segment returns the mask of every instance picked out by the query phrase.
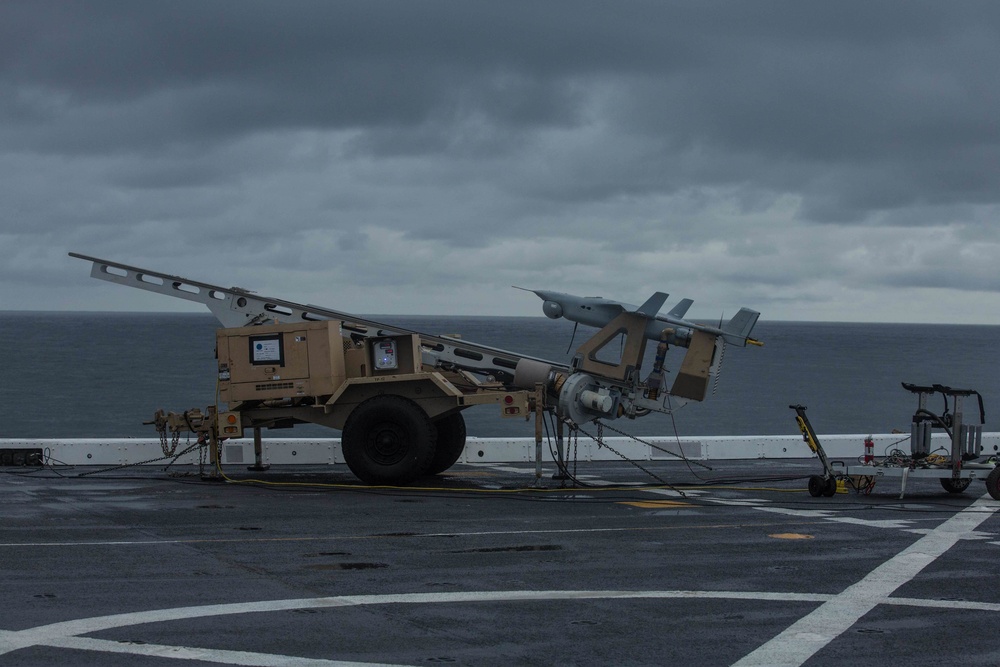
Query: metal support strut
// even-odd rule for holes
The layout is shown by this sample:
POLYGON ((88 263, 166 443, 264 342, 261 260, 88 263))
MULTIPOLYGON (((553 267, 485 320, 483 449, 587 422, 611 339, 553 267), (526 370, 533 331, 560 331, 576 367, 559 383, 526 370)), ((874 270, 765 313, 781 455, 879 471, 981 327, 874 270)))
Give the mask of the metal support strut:
POLYGON ((254 426, 253 434, 254 442, 254 449, 255 461, 253 466, 248 466, 247 470, 261 472, 269 469, 270 465, 263 463, 261 428, 260 426, 254 426))
POLYGON ((791 405, 788 407, 796 412, 796 420, 804 440, 812 452, 819 457, 824 471, 822 476, 814 475, 810 477, 808 491, 814 497, 825 496, 830 497, 836 494, 837 486, 837 478, 822 446, 806 414, 807 407, 802 405, 791 405))

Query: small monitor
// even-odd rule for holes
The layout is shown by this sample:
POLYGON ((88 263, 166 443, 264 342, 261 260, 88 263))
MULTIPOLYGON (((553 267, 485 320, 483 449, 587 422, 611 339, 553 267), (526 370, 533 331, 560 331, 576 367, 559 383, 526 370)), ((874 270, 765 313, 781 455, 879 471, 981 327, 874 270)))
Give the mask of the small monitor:
POLYGON ((281 334, 269 334, 265 335, 257 335, 249 337, 249 360, 252 365, 269 365, 284 366, 284 359, 283 338, 281 334))

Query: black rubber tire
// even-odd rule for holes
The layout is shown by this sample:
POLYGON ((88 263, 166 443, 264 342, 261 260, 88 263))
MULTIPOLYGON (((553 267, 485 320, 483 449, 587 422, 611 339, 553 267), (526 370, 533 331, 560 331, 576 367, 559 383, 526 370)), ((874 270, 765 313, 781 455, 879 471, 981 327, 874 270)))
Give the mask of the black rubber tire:
POLYGON ((349 416, 342 432, 342 448, 345 461, 352 472, 365 483, 375 485, 403 485, 425 475, 435 455, 437 435, 434 425, 424 411, 412 401, 399 396, 384 395, 371 398, 358 405, 349 416))
POLYGON ((991 497, 996 500, 1000 500, 1000 466, 997 466, 987 477, 985 481, 987 490, 991 497))
POLYGON ((836 494, 837 490, 837 479, 831 476, 824 481, 825 486, 823 492, 823 496, 828 497, 832 497, 836 494))
POLYGON ((940 482, 943 488, 948 492, 954 494, 959 494, 964 492, 968 488, 971 483, 971 479, 968 478, 964 479, 954 480, 951 478, 940 478, 940 482))
POLYGON ((809 477, 808 486, 809 494, 813 497, 819 497, 823 495, 826 484, 824 478, 818 475, 814 475, 809 477))
POLYGON ((463 415, 459 412, 434 421, 437 432, 436 449, 434 457, 427 471, 427 475, 437 475, 451 468, 461 456, 465 448, 467 434, 466 425, 463 415))

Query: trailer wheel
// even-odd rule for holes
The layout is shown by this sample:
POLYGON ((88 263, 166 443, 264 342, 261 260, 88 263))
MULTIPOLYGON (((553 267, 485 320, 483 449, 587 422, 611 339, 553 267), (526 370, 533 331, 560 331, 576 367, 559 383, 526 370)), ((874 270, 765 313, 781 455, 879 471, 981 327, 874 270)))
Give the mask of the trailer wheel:
POLYGON ((823 495, 826 486, 826 482, 822 476, 814 475, 809 477, 808 486, 809 494, 813 497, 819 497, 823 495))
POLYGON ((459 412, 438 420, 434 422, 437 432, 436 451, 433 459, 427 471, 428 475, 436 475, 449 469, 456 463, 464 451, 465 447, 467 434, 465 421, 463 415, 459 412))
POLYGON ((987 477, 985 481, 987 490, 991 497, 996 500, 1000 500, 1000 466, 996 466, 987 477))
POLYGON ((959 494, 965 491, 971 483, 971 479, 968 478, 964 479, 940 478, 940 482, 943 488, 948 492, 954 494, 959 494))
POLYGON ((823 495, 826 497, 832 497, 836 494, 837 490, 837 480, 835 477, 831 476, 824 481, 824 486, 823 495))
POLYGON ((383 395, 366 400, 351 412, 342 431, 342 448, 346 464, 358 478, 369 484, 399 485, 408 483, 425 474, 435 455, 436 429, 426 413, 413 402, 403 397, 383 395))

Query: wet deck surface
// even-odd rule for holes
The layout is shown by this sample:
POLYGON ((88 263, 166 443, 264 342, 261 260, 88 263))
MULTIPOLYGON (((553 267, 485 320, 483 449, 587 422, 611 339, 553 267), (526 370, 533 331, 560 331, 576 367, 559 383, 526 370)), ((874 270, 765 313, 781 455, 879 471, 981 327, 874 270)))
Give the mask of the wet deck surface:
MULTIPOLYGON (((841 665, 859 660, 880 665, 1000 664, 995 628, 1000 618, 1000 507, 977 482, 962 495, 946 494, 936 480, 909 480, 906 500, 900 500, 898 482, 881 481, 871 495, 845 494, 815 499, 805 493, 805 476, 818 471, 816 462, 743 461, 714 464, 712 472, 668 461, 643 465, 656 476, 678 486, 671 490, 629 464, 586 464, 577 469, 588 486, 561 491, 546 470, 545 490, 518 491, 536 480, 530 464, 459 466, 421 488, 360 490, 345 468, 285 469, 258 474, 268 485, 208 483, 195 476, 174 477, 153 468, 77 477, 84 469, 0 475, 0 576, 0 665, 346 664, 569 665, 841 665)), ((229 470, 234 480, 252 475, 244 470, 229 470)))

